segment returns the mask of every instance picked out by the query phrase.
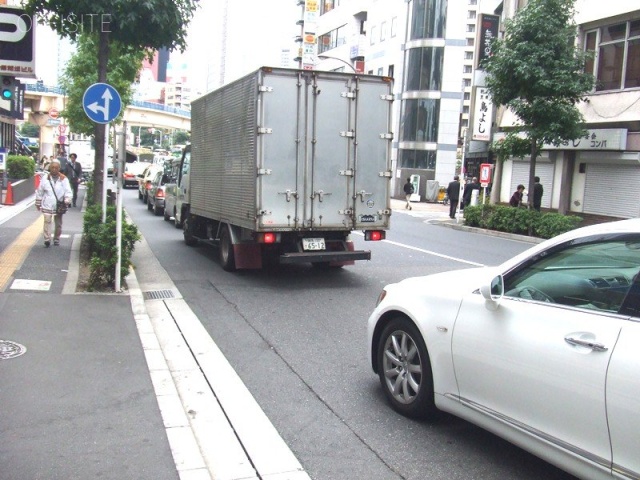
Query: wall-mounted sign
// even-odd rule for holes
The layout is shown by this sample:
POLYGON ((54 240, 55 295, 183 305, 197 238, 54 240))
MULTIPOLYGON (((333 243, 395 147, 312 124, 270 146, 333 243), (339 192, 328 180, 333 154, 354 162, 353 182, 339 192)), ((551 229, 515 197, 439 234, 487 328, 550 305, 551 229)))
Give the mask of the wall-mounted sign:
POLYGON ((35 56, 34 27, 35 23, 32 18, 22 9, 4 5, 0 7, 0 74, 22 77, 36 78, 35 71, 35 56))
POLYGON ((496 15, 480 14, 478 17, 478 23, 479 27, 476 42, 477 47, 476 52, 476 60, 475 69, 482 69, 482 62, 491 56, 491 42, 498 37, 499 22, 500 17, 496 15))
POLYGON ((491 138, 491 129, 493 113, 493 105, 487 88, 483 87, 474 87, 474 102, 473 117, 472 140, 479 141, 489 142, 491 138))

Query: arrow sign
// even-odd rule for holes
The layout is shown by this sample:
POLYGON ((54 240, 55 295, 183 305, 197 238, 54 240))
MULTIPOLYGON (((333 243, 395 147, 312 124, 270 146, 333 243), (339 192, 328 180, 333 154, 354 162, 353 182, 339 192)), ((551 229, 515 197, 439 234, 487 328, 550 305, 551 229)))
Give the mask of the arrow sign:
POLYGON ((121 97, 115 88, 108 84, 104 83, 96 83, 87 88, 83 96, 83 108, 86 114, 93 122, 105 124, 110 122, 118 116, 122 107, 121 97))

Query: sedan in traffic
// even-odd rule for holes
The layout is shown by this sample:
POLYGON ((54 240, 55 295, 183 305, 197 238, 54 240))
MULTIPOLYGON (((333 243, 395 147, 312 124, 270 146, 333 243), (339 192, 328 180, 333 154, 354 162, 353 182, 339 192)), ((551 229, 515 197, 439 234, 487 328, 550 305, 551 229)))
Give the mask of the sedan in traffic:
POLYGON ((580 228, 540 244, 497 267, 462 270, 406 279, 385 287, 367 324, 369 359, 390 405, 404 416, 426 418, 441 410, 465 419, 504 438, 580 478, 640 479, 640 470, 640 326, 640 218, 580 228))
POLYGON ((147 208, 152 211, 157 216, 163 214, 165 207, 165 186, 169 180, 169 175, 160 171, 154 176, 147 191, 148 198, 147 203, 147 208))

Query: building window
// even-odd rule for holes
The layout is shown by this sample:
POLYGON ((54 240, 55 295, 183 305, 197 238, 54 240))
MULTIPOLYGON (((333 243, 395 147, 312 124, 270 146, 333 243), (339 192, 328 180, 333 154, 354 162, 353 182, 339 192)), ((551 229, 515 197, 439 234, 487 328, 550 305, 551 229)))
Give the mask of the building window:
POLYGON ((463 79, 463 86, 466 87, 470 87, 471 85, 471 79, 463 79))
POLYGON ((465 60, 472 60, 473 58, 473 52, 471 51, 466 51, 464 57, 465 60))
POLYGON ((318 54, 323 53, 332 49, 340 46, 346 44, 346 24, 336 29, 318 37, 318 54))
POLYGON ((401 168, 416 169, 428 169, 435 170, 437 151, 415 150, 411 150, 401 149, 399 152, 399 164, 401 168))
POLYGON ((376 26, 372 26, 370 29, 370 44, 373 45, 377 42, 376 41, 377 30, 376 26))
POLYGON ((393 78, 394 76, 394 65, 389 65, 388 70, 388 76, 393 78))
POLYGON ((382 76, 383 74, 383 67, 379 67, 377 70, 377 74, 378 76, 382 76))
POLYGON ((467 25, 466 29, 467 33, 471 33, 475 32, 475 24, 467 24, 467 25))
POLYGON ((321 10, 320 15, 324 14, 334 9, 334 0, 322 0, 321 3, 321 10))
POLYGON ((411 49, 407 51, 407 64, 405 68, 406 74, 406 91, 438 91, 441 89, 444 57, 444 47, 425 47, 411 49))
POLYGON ((411 31, 411 40, 419 39, 440 38, 445 38, 445 28, 446 20, 447 0, 413 0, 411 31))
POLYGON ((381 24, 380 31, 380 42, 383 42, 386 38, 387 23, 386 22, 382 22, 381 24))
POLYGON ((390 37, 393 38, 396 36, 397 32, 397 17, 393 17, 391 20, 391 26, 390 33, 390 37))
POLYGON ((602 27, 599 29, 585 33, 584 49, 588 52, 596 52, 596 58, 588 61, 585 66, 585 71, 594 75, 597 79, 596 91, 604 91, 640 87, 640 20, 636 20, 602 27))
POLYGON ((403 102, 403 112, 401 116, 402 120, 400 125, 401 141, 406 142, 437 142, 440 100, 434 99, 408 99, 403 102))
POLYGON ((474 46, 474 38, 467 38, 466 41, 466 45, 469 46, 474 46))
POLYGON ((470 99, 470 92, 464 92, 464 96, 463 97, 464 101, 469 101, 470 99))
POLYGON ((472 66, 470 65, 464 65, 463 68, 463 73, 467 74, 472 73, 472 66))
POLYGON ((469 0, 469 5, 477 5, 477 0, 469 0))
POLYGON ((470 19, 476 19, 476 17, 477 15, 475 10, 470 10, 469 9, 467 18, 470 19))

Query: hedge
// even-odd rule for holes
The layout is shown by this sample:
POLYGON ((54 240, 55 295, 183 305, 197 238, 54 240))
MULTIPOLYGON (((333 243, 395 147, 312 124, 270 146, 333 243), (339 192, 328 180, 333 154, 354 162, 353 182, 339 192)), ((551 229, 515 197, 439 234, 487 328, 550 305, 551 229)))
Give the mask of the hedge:
POLYGON ((509 206, 487 204, 475 206, 467 206, 464 210, 464 224, 468 226, 517 234, 534 236, 547 239, 577 228, 582 221, 581 217, 573 215, 565 215, 550 212, 542 213, 532 209, 516 208, 509 206))

